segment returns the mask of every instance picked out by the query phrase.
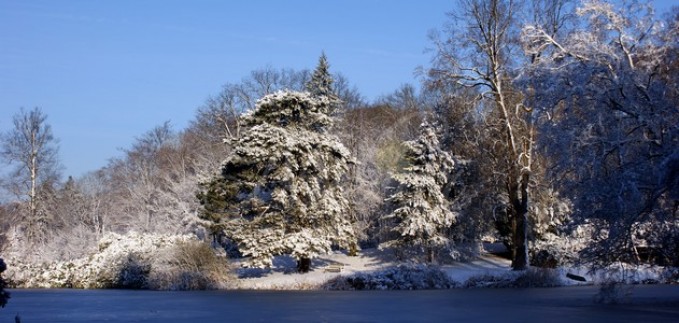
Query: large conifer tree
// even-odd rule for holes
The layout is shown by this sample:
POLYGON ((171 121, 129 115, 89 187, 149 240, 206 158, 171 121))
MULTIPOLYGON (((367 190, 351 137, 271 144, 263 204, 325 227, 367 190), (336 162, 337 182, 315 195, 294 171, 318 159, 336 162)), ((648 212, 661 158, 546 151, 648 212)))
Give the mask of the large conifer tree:
POLYGON ((255 110, 243 116, 243 121, 249 129, 239 138, 232 139, 233 150, 223 164, 221 174, 206 184, 199 198, 204 208, 203 217, 212 221, 214 229, 222 231, 238 244, 239 250, 251 260, 245 265, 256 267, 270 267, 274 255, 290 254, 298 260, 298 269, 303 272, 308 271, 311 258, 329 252, 333 245, 352 250, 357 249, 355 236, 348 214, 348 203, 339 184, 351 161, 349 152, 336 137, 327 132, 333 121, 327 114, 332 101, 325 96, 315 96, 308 93, 290 92, 279 92, 260 99, 255 110))

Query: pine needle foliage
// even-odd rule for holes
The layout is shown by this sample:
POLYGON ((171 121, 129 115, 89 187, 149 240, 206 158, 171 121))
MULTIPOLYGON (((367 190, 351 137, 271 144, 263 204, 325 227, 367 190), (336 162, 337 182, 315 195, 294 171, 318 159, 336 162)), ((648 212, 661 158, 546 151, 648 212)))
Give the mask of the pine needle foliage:
POLYGON ((381 218, 390 229, 386 241, 382 246, 391 246, 401 248, 420 248, 426 250, 431 258, 434 251, 447 245, 449 232, 456 218, 456 214, 451 211, 448 195, 450 195, 450 179, 454 166, 454 160, 449 154, 441 149, 434 129, 429 123, 422 123, 419 136, 416 140, 404 142, 404 161, 406 165, 401 171, 392 176, 395 184, 390 196, 386 200, 391 212, 381 218))
POLYGON ((204 208, 202 216, 213 224, 213 229, 224 232, 228 237, 237 243, 241 253, 249 258, 245 266, 258 267, 270 267, 274 255, 289 254, 299 261, 307 260, 329 252, 333 246, 353 250, 357 249, 355 236, 349 216, 349 206, 339 183, 353 161, 348 151, 335 136, 328 132, 333 120, 327 114, 332 101, 324 96, 315 96, 307 92, 279 92, 264 97, 258 102, 255 110, 243 116, 243 123, 249 127, 241 137, 229 141, 233 148, 223 164, 220 175, 203 185, 204 190, 198 196, 204 208))

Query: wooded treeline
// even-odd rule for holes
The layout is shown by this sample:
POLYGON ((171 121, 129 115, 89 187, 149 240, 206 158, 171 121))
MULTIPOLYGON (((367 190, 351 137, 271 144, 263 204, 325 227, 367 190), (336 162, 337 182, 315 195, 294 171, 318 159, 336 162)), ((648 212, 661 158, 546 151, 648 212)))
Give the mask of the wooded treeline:
MULTIPOLYGON (((392 229, 405 221, 396 210, 419 192, 405 193, 407 172, 430 175, 443 195, 424 194, 445 209, 436 220, 436 235, 428 231, 425 246, 436 246, 437 257, 473 257, 483 239, 498 239, 511 248, 514 269, 522 269, 532 262, 588 260, 596 263, 653 261, 660 264, 679 266, 679 13, 677 9, 659 20, 649 5, 634 1, 572 0, 459 0, 447 26, 431 35, 432 63, 420 71, 422 87, 407 84, 370 103, 341 73, 332 74, 331 94, 342 102, 329 112, 335 125, 327 131, 339 139, 353 159, 340 184, 349 207, 349 217, 360 247, 375 247, 402 235, 392 229), (414 163, 422 151, 440 166, 451 160, 450 167, 439 167, 445 178, 421 170, 428 166, 414 163), (573 240, 589 242, 581 246, 573 240)), ((304 92, 315 74, 310 70, 258 69, 237 83, 230 83, 200 106, 187 129, 175 130, 168 121, 137 137, 134 144, 103 168, 79 177, 62 179, 57 162, 58 142, 53 138, 47 118, 40 109, 22 110, 14 116, 14 128, 2 135, 2 157, 10 165, 1 185, 15 198, 0 205, 1 249, 6 254, 32 262, 48 262, 78 258, 96 250, 98 240, 107 232, 123 233, 192 234, 203 240, 230 245, 205 217, 197 196, 203 184, 218 175, 233 146, 224 141, 238 139, 252 126, 242 122, 243 113, 254 110, 258 99, 281 90, 304 92)), ((433 261, 431 249, 407 256, 433 261)))

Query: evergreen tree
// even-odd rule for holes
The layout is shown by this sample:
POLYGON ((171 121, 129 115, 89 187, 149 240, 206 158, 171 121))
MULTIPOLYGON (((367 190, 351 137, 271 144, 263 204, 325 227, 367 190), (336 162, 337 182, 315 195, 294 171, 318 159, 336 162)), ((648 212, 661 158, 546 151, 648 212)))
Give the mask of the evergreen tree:
POLYGON ((448 236, 447 232, 455 220, 456 214, 451 211, 448 199, 450 192, 449 178, 454 168, 454 162, 451 156, 440 148, 436 133, 433 128, 425 122, 421 126, 421 134, 416 140, 404 142, 404 161, 407 166, 393 176, 395 186, 391 196, 387 199, 392 211, 381 219, 393 225, 387 242, 382 246, 395 246, 401 248, 420 248, 426 250, 429 262, 433 261, 434 251, 448 244, 448 236))
POLYGON ((324 96, 316 97, 308 93, 290 92, 279 92, 264 97, 258 102, 255 110, 243 116, 243 122, 248 128, 241 137, 229 140, 234 147, 222 166, 221 174, 204 185, 204 191, 198 196, 204 208, 203 217, 213 222, 213 229, 224 232, 228 237, 237 243, 241 254, 251 257, 248 266, 257 267, 270 267, 274 255, 290 254, 298 260, 298 270, 308 272, 311 258, 329 252, 334 245, 355 251, 357 247, 355 235, 348 214, 348 203, 339 184, 352 161, 348 151, 335 136, 329 134, 327 130, 333 123, 327 112, 332 101, 324 96))
POLYGON ((324 96, 331 98, 335 98, 336 96, 333 87, 334 80, 332 76, 329 71, 329 65, 324 51, 320 56, 318 64, 312 75, 310 80, 305 84, 306 90, 316 97, 324 96))

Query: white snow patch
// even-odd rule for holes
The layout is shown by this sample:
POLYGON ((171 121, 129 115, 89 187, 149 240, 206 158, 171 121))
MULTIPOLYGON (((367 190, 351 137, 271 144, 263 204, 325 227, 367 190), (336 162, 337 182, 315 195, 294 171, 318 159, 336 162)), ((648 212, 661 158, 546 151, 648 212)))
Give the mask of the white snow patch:
MULTIPOLYGON (((368 249, 360 252, 358 256, 350 256, 343 252, 338 251, 313 259, 310 273, 296 273, 296 260, 289 256, 278 256, 274 258, 273 266, 270 270, 242 268, 237 270, 239 278, 236 288, 243 289, 282 290, 316 289, 329 280, 338 276, 377 271, 382 269, 395 266, 396 263, 392 256, 375 249, 368 249), (329 266, 339 266, 343 269, 339 272, 328 271, 329 266)), ((232 260, 237 268, 239 260, 232 260)))
POLYGON ((448 276, 452 279, 458 282, 463 283, 475 276, 484 275, 500 276, 505 274, 509 271, 511 271, 511 261, 501 257, 491 254, 483 254, 475 260, 467 262, 460 262, 450 265, 445 265, 440 268, 448 274, 448 276))

